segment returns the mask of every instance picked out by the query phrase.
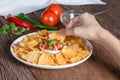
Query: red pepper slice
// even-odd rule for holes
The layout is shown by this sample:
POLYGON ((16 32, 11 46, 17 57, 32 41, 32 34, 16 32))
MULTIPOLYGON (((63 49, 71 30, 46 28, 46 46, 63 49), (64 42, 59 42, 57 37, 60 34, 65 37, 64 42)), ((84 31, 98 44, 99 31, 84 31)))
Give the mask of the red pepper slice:
POLYGON ((13 22, 18 26, 25 27, 23 28, 28 28, 33 29, 37 27, 29 23, 15 17, 9 14, 7 18, 8 21, 13 22))

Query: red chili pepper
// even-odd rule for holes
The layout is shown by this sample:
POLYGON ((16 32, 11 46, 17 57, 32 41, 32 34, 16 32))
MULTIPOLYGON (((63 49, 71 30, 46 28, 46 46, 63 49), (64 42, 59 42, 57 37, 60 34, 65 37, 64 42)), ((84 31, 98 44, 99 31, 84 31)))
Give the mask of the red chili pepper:
POLYGON ((7 18, 8 21, 13 22, 18 26, 25 27, 23 28, 28 28, 32 29, 37 28, 35 26, 29 23, 15 17, 10 14, 9 14, 7 18))

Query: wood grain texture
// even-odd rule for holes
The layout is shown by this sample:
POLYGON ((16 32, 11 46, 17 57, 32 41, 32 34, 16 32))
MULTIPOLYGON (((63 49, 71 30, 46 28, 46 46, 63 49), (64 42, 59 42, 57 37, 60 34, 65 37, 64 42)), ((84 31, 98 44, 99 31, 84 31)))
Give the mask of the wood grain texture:
MULTIPOLYGON (((103 47, 98 44, 96 44, 93 42, 92 42, 94 49, 93 54, 90 59, 80 65, 70 68, 66 69, 54 70, 48 70, 35 68, 25 65, 13 58, 11 54, 9 49, 10 45, 15 39, 19 37, 20 36, 16 36, 10 33, 10 34, 6 36, 0 35, 0 80, 120 80, 120 67, 117 65, 120 64, 120 63, 116 63, 116 62, 110 53, 103 48, 103 47)), ((96 16, 96 18, 101 25, 115 35, 119 40, 120 38, 120 4, 119 6, 120 0, 103 0, 108 3, 108 4, 104 6, 102 5, 96 5, 78 6, 69 6, 61 5, 65 12, 67 10, 73 9, 79 12, 81 10, 89 12, 94 12, 104 7, 108 7, 108 11, 102 14, 96 16)), ((27 14, 27 16, 36 21, 39 21, 39 18, 41 14, 44 9, 29 13, 31 14, 27 14)), ((1 16, 0 19, 0 27, 5 24, 7 24, 9 23, 5 18, 1 16)), ((60 21, 57 25, 59 29, 63 27, 63 26, 60 21)), ((25 34, 36 31, 40 30, 38 29, 35 29, 27 32, 23 34, 25 34)))

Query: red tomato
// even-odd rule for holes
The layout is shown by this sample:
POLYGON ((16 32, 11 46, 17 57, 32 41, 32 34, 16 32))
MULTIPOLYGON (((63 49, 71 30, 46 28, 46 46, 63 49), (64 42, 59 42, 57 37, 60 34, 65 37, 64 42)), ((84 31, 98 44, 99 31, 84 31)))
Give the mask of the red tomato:
POLYGON ((54 26, 58 23, 58 19, 55 13, 49 10, 45 11, 44 11, 41 16, 40 21, 44 24, 50 26, 54 26))
POLYGON ((51 4, 47 9, 48 10, 50 10, 53 11, 57 16, 59 20, 60 16, 60 15, 63 11, 61 7, 62 6, 60 6, 57 4, 51 4))

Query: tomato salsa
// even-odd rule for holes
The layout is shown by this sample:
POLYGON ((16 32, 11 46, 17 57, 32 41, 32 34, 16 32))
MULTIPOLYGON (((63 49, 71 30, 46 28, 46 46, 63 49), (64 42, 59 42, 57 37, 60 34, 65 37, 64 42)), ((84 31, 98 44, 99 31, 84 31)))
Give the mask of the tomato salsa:
POLYGON ((40 47, 47 50, 54 50, 54 51, 58 50, 62 50, 64 46, 64 44, 60 42, 60 40, 53 39, 53 40, 46 39, 45 41, 40 44, 40 47))

